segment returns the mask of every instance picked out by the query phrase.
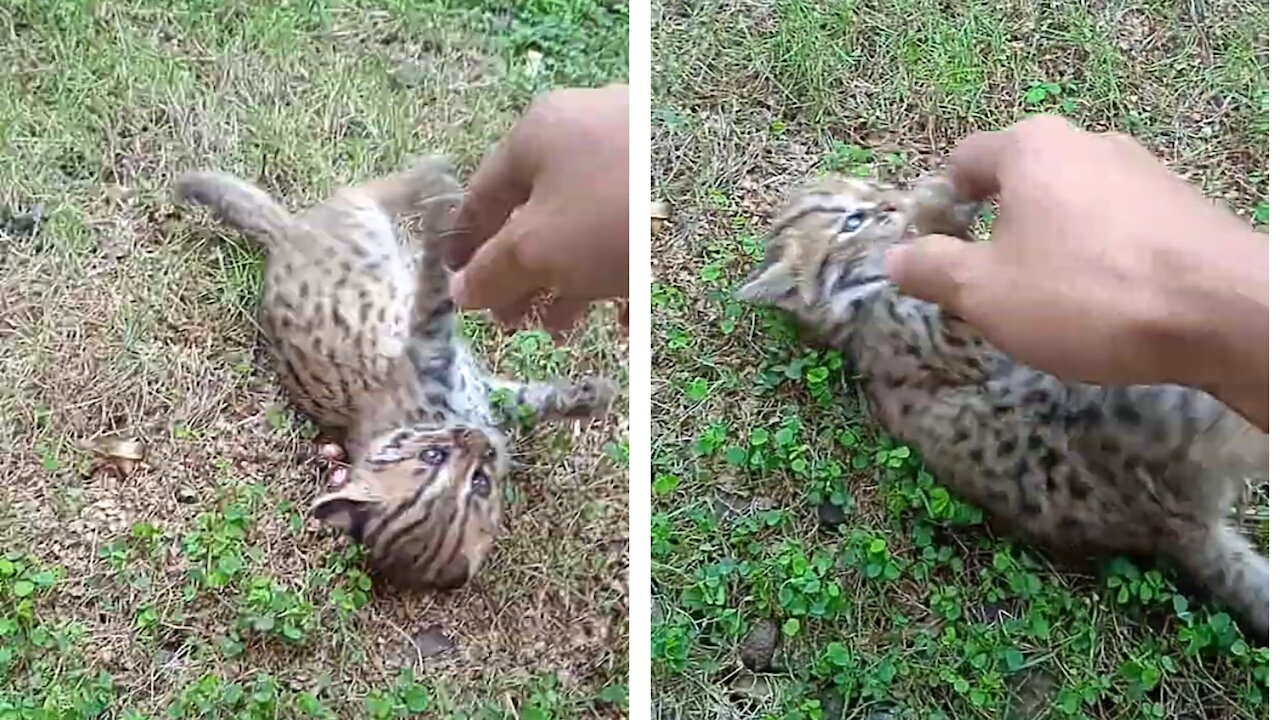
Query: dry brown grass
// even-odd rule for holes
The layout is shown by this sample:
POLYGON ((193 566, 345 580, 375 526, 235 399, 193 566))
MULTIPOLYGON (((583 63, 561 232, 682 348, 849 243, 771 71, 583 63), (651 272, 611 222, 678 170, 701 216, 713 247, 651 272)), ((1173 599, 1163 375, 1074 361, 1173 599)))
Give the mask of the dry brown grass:
MULTIPOLYGON (((36 617, 49 627, 78 623, 85 631, 74 646, 91 672, 108 672, 116 684, 116 704, 158 716, 205 674, 250 684, 266 672, 285 689, 278 711, 288 716, 293 691, 311 691, 342 717, 362 714, 370 691, 395 689, 400 669, 408 668, 437 695, 436 712, 499 717, 530 707, 548 709, 551 717, 617 713, 596 695, 626 681, 627 484, 625 466, 605 456, 606 445, 626 442, 625 401, 608 421, 540 430, 520 443, 507 536, 474 586, 450 596, 393 595, 376 588, 371 604, 346 618, 335 611, 328 592, 355 563, 341 551, 347 542, 296 517, 322 488, 317 471, 300 459, 309 445, 263 361, 253 320, 261 266, 257 252, 209 222, 173 209, 168 183, 187 167, 218 167, 259 180, 293 205, 314 201, 339 184, 399 167, 411 154, 444 151, 468 171, 515 118, 532 89, 565 78, 528 76, 498 38, 513 18, 431 4, 400 12, 369 3, 340 3, 326 12, 236 4, 203 15, 183 3, 113 2, 88 12, 71 5, 30 2, 0 8, 0 63, 16 70, 0 79, 0 208, 0 415, 0 546, 63 569, 63 579, 36 604, 36 617), (247 536, 235 546, 247 564, 240 581, 184 597, 192 565, 182 544, 226 495, 255 498, 247 536), (244 612, 248 577, 270 577, 308 602, 315 629, 299 647, 239 631, 245 651, 228 655, 222 644, 244 612), (140 438, 147 445, 147 462, 125 478, 94 468, 87 443, 111 435, 140 438), (141 522, 163 531, 155 554, 135 553, 120 567, 103 558, 141 522), (412 639, 428 631, 442 632, 456 647, 426 658, 412 639), (150 607, 158 617, 153 633, 140 630, 137 614, 150 607), (20 217, 38 207, 44 217, 30 230, 20 217)), ((498 368, 619 375, 625 371, 626 343, 603 308, 563 353, 471 323, 482 353, 498 368)), ((28 693, 19 665, 0 692, 28 693)), ((56 676, 70 682, 74 652, 56 676)))

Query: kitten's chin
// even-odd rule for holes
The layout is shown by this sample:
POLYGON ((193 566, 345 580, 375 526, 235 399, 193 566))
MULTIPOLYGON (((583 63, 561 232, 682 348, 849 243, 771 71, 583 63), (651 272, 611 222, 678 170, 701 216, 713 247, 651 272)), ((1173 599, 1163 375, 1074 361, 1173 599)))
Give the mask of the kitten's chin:
POLYGON ((899 238, 880 243, 870 248, 860 263, 861 267, 859 274, 866 276, 876 276, 885 275, 887 253, 892 248, 910 244, 912 240, 905 238, 899 238))

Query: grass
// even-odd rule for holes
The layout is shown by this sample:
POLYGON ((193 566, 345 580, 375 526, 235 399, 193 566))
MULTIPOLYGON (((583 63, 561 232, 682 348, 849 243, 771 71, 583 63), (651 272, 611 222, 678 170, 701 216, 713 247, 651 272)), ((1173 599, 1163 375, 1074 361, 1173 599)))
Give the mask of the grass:
MULTIPOLYGON (((671 207, 671 219, 654 237, 653 329, 654 513, 652 520, 654 717, 666 718, 1161 718, 1266 718, 1268 650, 1249 643, 1219 606, 1179 589, 1168 569, 1115 559, 1103 568, 1070 567, 989 535, 978 512, 941 488, 911 450, 880 436, 839 358, 801 344, 793 327, 778 314, 741 307, 731 292, 762 255, 761 238, 772 210, 794 184, 819 172, 837 171, 905 181, 934 166, 955 142, 972 130, 1000 128, 1031 112, 1061 112, 1089 128, 1126 130, 1205 190, 1262 227, 1268 222, 1266 3, 1183 3, 1143 0, 1116 3, 905 0, 755 3, 654 3, 653 193, 671 207), (781 642, 768 671, 746 671, 739 655, 774 630, 781 642)), ((1266 497, 1259 492, 1244 502, 1244 523, 1266 548, 1266 497)))
MULTIPOLYGON (((627 705, 626 480, 625 404, 609 422, 537 430, 517 445, 518 472, 508 491, 507 536, 474 587, 446 596, 392 594, 373 581, 349 543, 303 517, 323 481, 297 454, 309 447, 307 423, 293 414, 264 362, 254 321, 263 272, 260 251, 205 220, 172 207, 169 185, 179 170, 213 166, 253 178, 295 207, 327 196, 336 186, 400 167, 417 152, 445 152, 469 173, 538 91, 626 78, 626 6, 581 0, 540 0, 509 11, 504 3, 390 0, 271 2, 21 0, 0 6, 0 184, 0 375, 0 591, 0 718, 321 718, 354 717, 563 718, 621 716, 627 705), (96 452, 111 438, 137 438, 146 449, 143 462, 96 452)), ((572 342, 559 349, 541 332, 500 335, 481 318, 469 317, 465 326, 482 353, 503 372, 539 378, 553 373, 625 374, 625 349, 609 308, 601 308, 572 342)))

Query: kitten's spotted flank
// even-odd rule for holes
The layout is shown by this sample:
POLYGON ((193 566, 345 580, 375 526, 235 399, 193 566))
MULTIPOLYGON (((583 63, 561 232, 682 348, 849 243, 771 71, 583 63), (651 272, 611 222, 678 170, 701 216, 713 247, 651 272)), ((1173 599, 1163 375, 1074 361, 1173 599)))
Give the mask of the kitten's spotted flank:
POLYGON ((524 419, 588 417, 606 411, 616 391, 612 382, 593 378, 545 383, 520 383, 493 377, 469 351, 459 332, 437 241, 450 230, 462 193, 449 164, 437 158, 426 158, 404 172, 340 190, 330 200, 293 215, 256 186, 219 172, 187 172, 176 184, 180 201, 207 205, 221 221, 259 240, 267 251, 262 320, 277 372, 290 398, 327 433, 341 438, 352 464, 348 482, 315 502, 314 515, 343 529, 367 548, 370 567, 389 580, 409 588, 459 588, 475 575, 493 547, 502 519, 503 481, 509 469, 504 414, 490 404, 497 391, 525 406, 524 419), (402 244, 396 226, 407 219, 411 240, 423 250, 415 271, 414 252, 402 244))
POLYGON ((777 217, 765 260, 739 291, 740 299, 784 309, 850 358, 864 381, 878 418, 889 433, 915 446, 938 477, 959 494, 985 509, 995 525, 1056 551, 1166 555, 1230 606, 1257 634, 1268 636, 1268 563, 1226 519, 1245 476, 1266 474, 1267 436, 1205 392, 1174 386, 1105 387, 1064 381, 1019 364, 987 343, 971 327, 929 303, 901 295, 883 271, 885 249, 923 234, 944 233, 966 238, 977 207, 957 203, 949 180, 934 176, 907 191, 851 179, 827 178, 797 192, 777 217))

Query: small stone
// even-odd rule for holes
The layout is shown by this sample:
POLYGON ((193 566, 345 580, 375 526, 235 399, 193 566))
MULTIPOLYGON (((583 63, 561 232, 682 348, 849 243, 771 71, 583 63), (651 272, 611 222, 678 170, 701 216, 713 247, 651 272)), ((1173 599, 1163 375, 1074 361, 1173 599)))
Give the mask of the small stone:
POLYGON ((773 658, 779 639, 779 626, 774 620, 763 620, 754 625, 742 643, 740 650, 741 659, 743 664, 747 669, 758 672, 766 671, 771 667, 773 658))
POLYGON ((732 682, 730 688, 731 697, 737 700, 761 704, 766 704, 772 699, 773 690, 766 678, 754 675, 740 674, 732 682))
POLYGON ((873 705, 861 716, 863 720, 897 720, 900 716, 897 707, 889 703, 881 702, 873 705))
POLYGON ((119 203, 123 203, 131 199, 134 195, 134 190, 126 186, 118 184, 106 184, 104 187, 104 194, 113 201, 119 203))
POLYGON ((718 519, 733 518, 743 514, 751 508, 751 500, 720 491, 712 501, 712 511, 718 519))
POLYGON ((4 223, 0 225, 0 229, 12 235, 32 235, 47 217, 43 204, 36 204, 29 210, 9 216, 4 223))
POLYGON ((181 487, 176 491, 175 495, 178 502, 184 504, 195 504, 198 500, 198 495, 195 490, 187 487, 181 487))
POLYGON ((833 531, 839 528, 846 520, 846 515, 844 509, 837 505, 828 502, 824 502, 818 506, 817 510, 819 525, 823 529, 829 531, 833 531))
POLYGON ((843 720, 847 717, 845 713, 846 707, 846 702, 843 694, 839 688, 832 686, 822 691, 819 697, 819 702, 822 709, 822 716, 824 720, 843 720))
POLYGON ((413 88, 421 85, 426 76, 426 69, 419 63, 410 61, 402 63, 392 72, 392 78, 395 84, 403 88, 413 88))
POLYGON ((1012 718, 1026 718, 1039 717, 1050 709, 1058 692, 1059 684, 1051 673, 1034 666, 1022 668, 1006 679, 1006 684, 1011 692, 1008 716, 1012 718))
POLYGON ((433 657, 452 650, 456 647, 456 643, 446 635, 440 626, 433 626, 415 635, 412 642, 424 659, 433 657))

